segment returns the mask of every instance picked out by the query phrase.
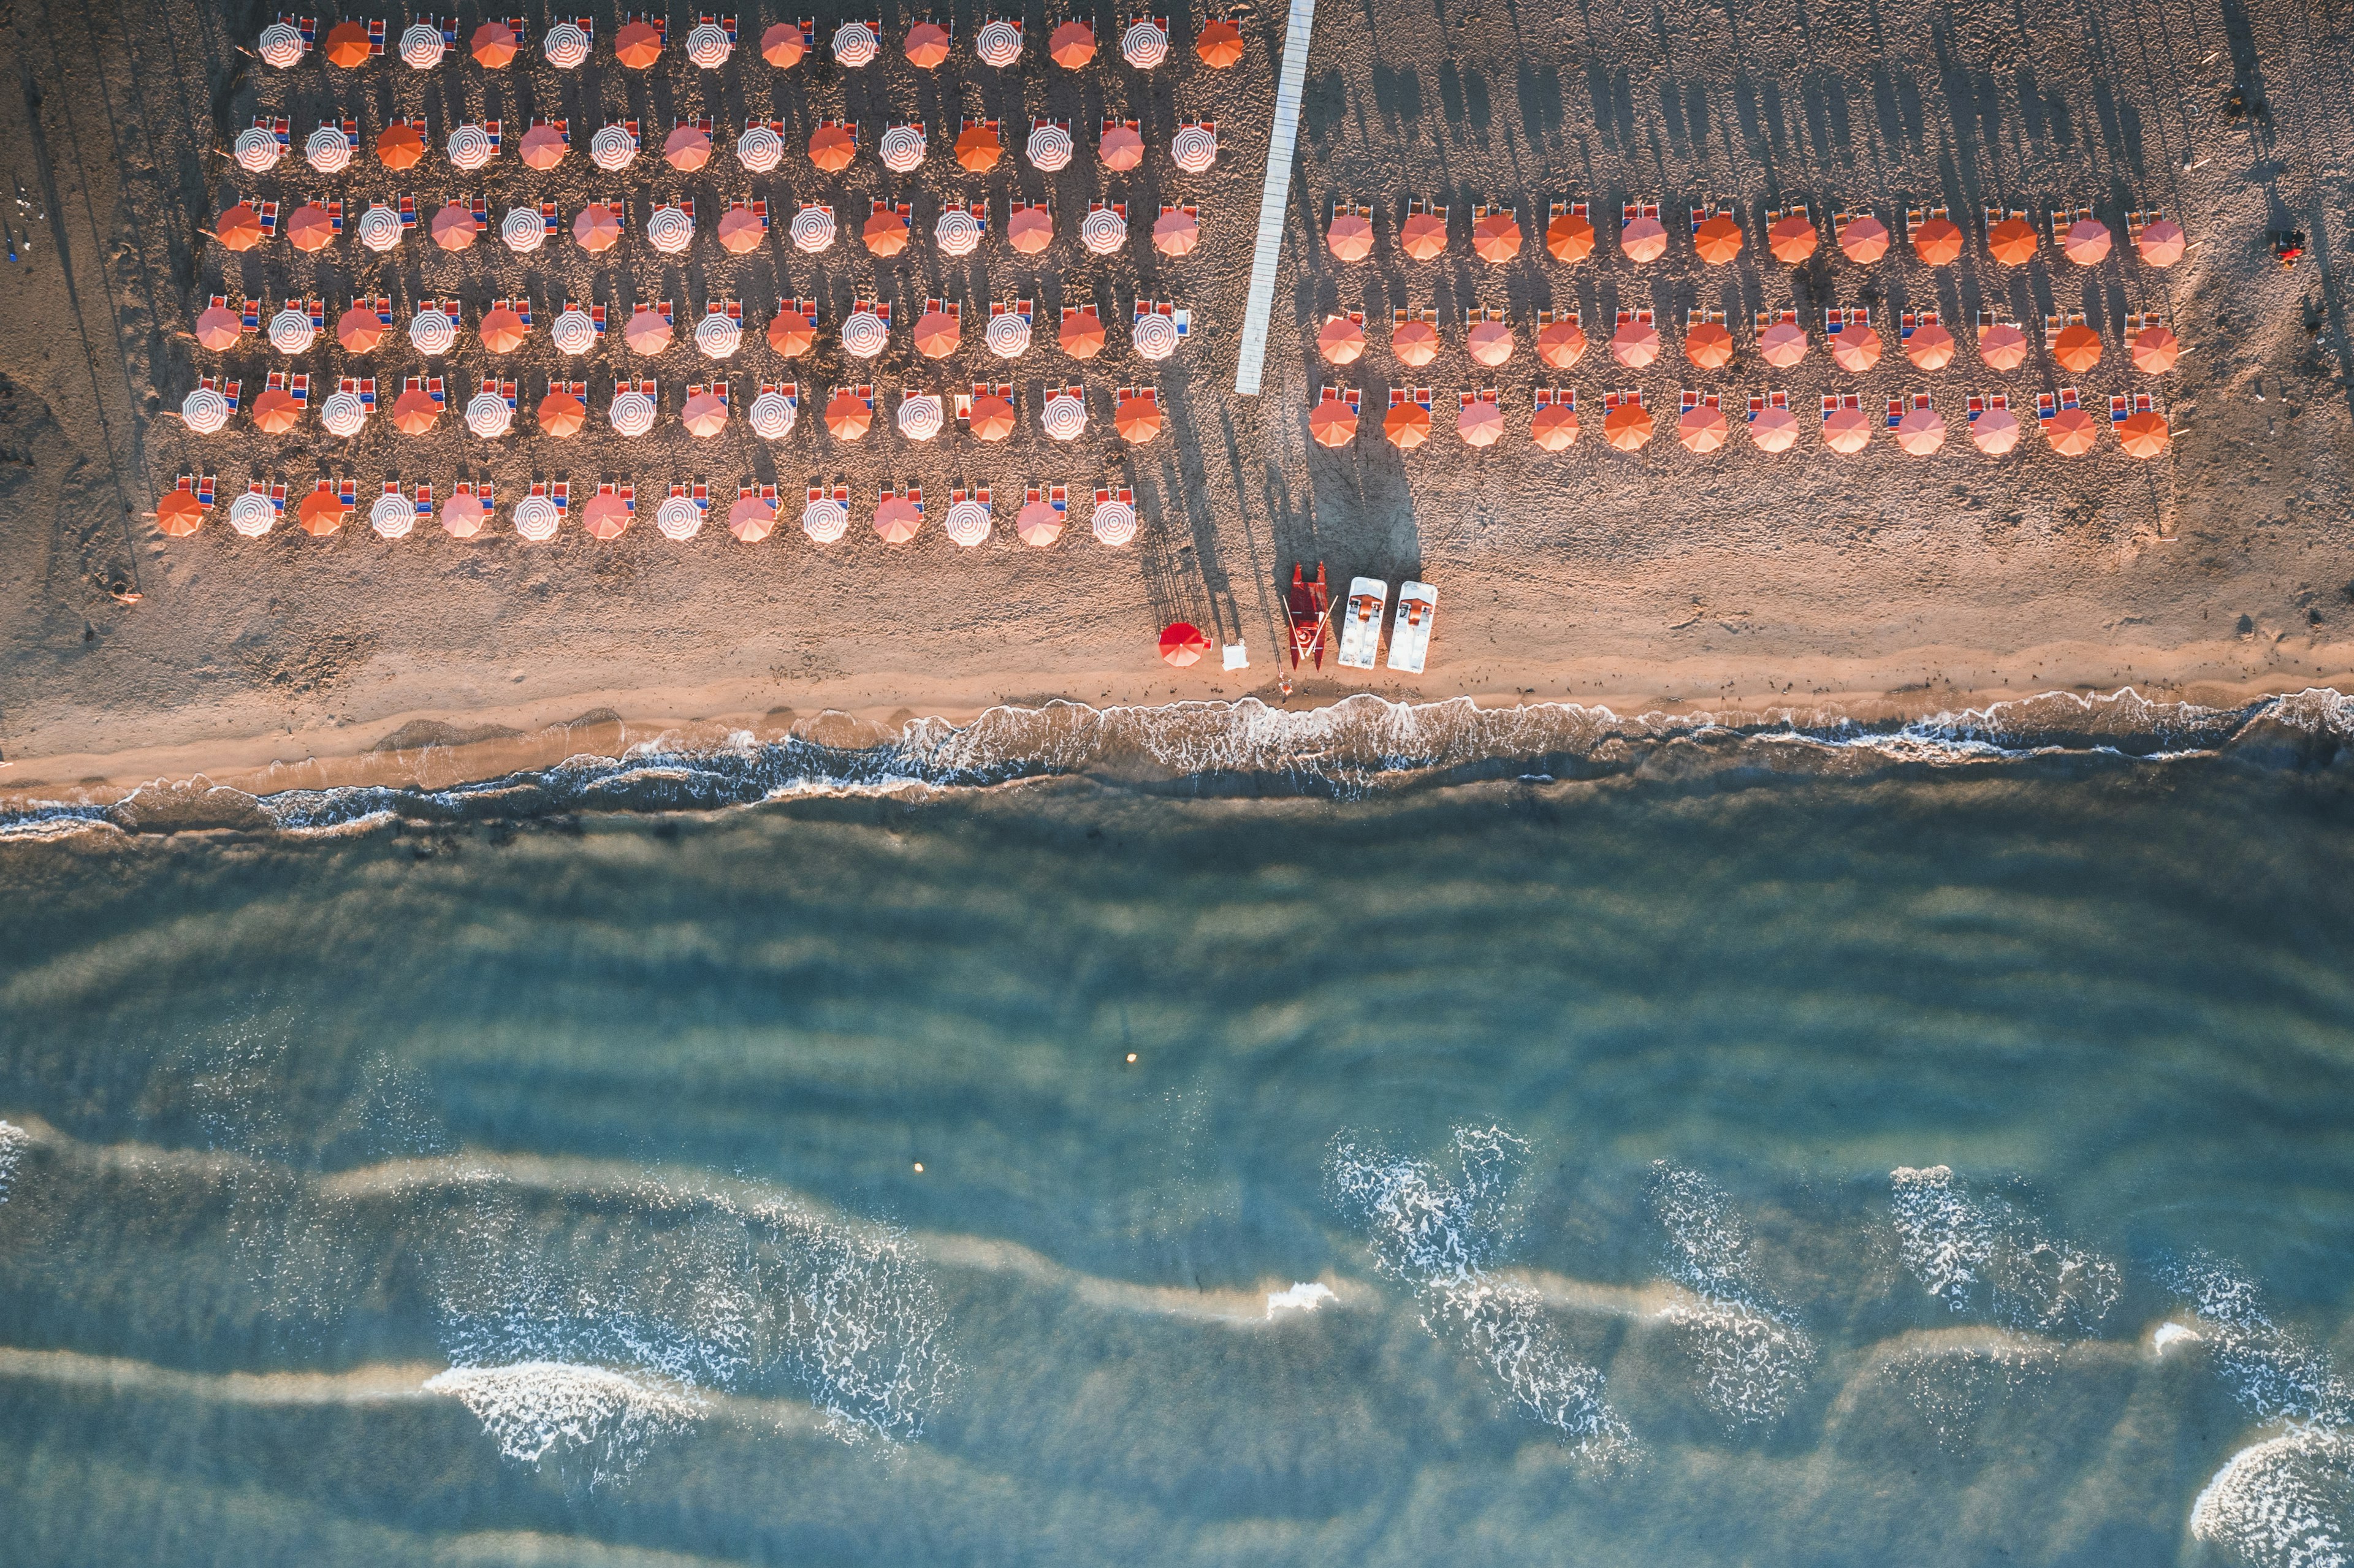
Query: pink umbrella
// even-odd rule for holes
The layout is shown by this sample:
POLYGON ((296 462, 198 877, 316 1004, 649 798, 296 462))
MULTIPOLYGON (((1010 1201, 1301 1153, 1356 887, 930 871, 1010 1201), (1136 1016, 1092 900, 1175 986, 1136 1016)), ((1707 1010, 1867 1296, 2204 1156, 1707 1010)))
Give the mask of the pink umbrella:
POLYGON ((1747 426, 1753 444, 1759 450, 1772 454, 1787 451, 1796 443, 1799 431, 1797 418, 1787 408, 1769 407, 1759 411, 1747 426))
POLYGON ((567 143, 564 133, 552 126, 539 125, 528 129, 521 139, 520 154, 525 164, 531 169, 542 171, 554 169, 562 162, 567 153, 567 143))
POLYGON ((886 544, 898 545, 907 543, 916 536, 921 523, 921 513, 911 500, 894 496, 885 496, 876 507, 874 523, 876 533, 886 544))
POLYGON ((1840 234, 1840 247, 1851 262, 1861 265, 1875 262, 1884 256, 1889 247, 1891 236, 1886 226, 1869 214, 1851 218, 1840 234))
POLYGON ((609 541, 619 537, 627 530, 633 519, 630 505, 616 494, 601 493, 593 496, 587 502, 583 513, 583 529, 590 537, 609 541))
POLYGON ((432 240, 442 249, 453 251, 470 248, 477 237, 476 221, 471 210, 460 202, 451 201, 436 212, 429 225, 432 240))
POLYGON ((673 324, 660 313, 651 309, 641 307, 635 311, 624 327, 623 334, 626 344, 633 352, 642 355, 658 355, 667 349, 673 339, 673 324))
POLYGON ((741 542, 750 544, 765 539, 774 531, 777 511, 772 503, 756 496, 740 497, 731 505, 726 521, 727 529, 741 542))
POLYGON ((1832 411, 1824 421, 1823 431, 1825 444, 1833 451, 1850 455, 1863 450, 1869 442, 1872 426, 1868 417, 1860 409, 1840 408, 1832 411))
POLYGON ((743 255, 757 249, 765 237, 765 231, 758 217, 750 209, 744 207, 731 207, 721 216, 715 230, 722 247, 731 254, 743 255))
POLYGON ((1681 412, 1679 421, 1678 437, 1681 443, 1695 454, 1703 455, 1715 451, 1724 446, 1729 422, 1721 408, 1702 403, 1681 412))
POLYGON ((1868 371, 1878 362, 1882 351, 1882 344, 1874 330, 1858 323, 1829 337, 1831 355, 1839 367, 1854 375, 1868 371))
POLYGON ((1575 320, 1558 319, 1543 326, 1538 334, 1537 348, 1540 357, 1551 367, 1564 369, 1573 367, 1586 348, 1586 340, 1580 323, 1575 320))
POLYGON ((1945 421, 1933 408, 1915 408, 1904 414, 1896 428, 1895 439, 1901 450, 1911 455, 1925 456, 1933 454, 1942 448, 1946 433, 1945 421))
POLYGON ((1008 245, 1019 253, 1036 254, 1046 249, 1052 239, 1054 228, 1051 214, 1042 206, 1017 207, 1009 217, 1005 231, 1008 245))
POLYGON ((727 406, 715 392, 702 390, 689 397, 683 411, 682 421, 691 436, 701 439, 712 439, 725 432, 727 423, 727 406))
POLYGON ((583 207, 574 221, 573 231, 577 242, 592 254, 602 252, 616 243, 621 233, 619 213, 616 209, 602 204, 592 203, 583 207))
POLYGON ((1990 368, 2000 371, 2014 370, 2025 362, 2029 352, 2029 343, 2020 328, 2008 323, 1998 323, 1988 327, 1979 334, 1978 345, 1981 359, 1990 368))
POLYGON ((2137 244, 2142 260, 2150 266, 2160 268, 2171 267, 2181 260, 2187 249, 2186 235, 2180 226, 2168 219, 2159 218, 2151 222, 2142 229, 2137 244))
POLYGON ((663 157, 673 167, 683 172, 693 172, 704 168, 708 163, 712 148, 712 139, 708 133, 693 125, 682 124, 673 129, 664 140, 663 157))
POLYGON ((1102 134, 1099 148, 1100 158, 1106 168, 1122 172, 1136 169, 1143 160, 1144 145, 1140 132, 1123 124, 1115 124, 1102 134))
POLYGON ((1988 455, 2002 455, 2013 450, 2020 437, 2021 426, 2018 418, 2006 408, 1989 408, 1980 412, 1970 425, 1971 440, 1980 451, 1988 455))
POLYGON ((2062 248, 2067 258, 2079 265, 2090 267, 2097 264, 2109 255, 2113 238, 2106 226, 2096 219, 2088 217, 2073 223, 2062 238, 2062 248))
POLYGON ((1481 366, 1492 367, 1505 364, 1513 351, 1513 340, 1509 322, 1479 322, 1471 325, 1467 333, 1466 350, 1471 359, 1481 366))
POLYGON ((1181 207, 1172 207, 1162 212, 1156 219, 1151 233, 1153 246, 1166 256, 1178 257, 1190 253, 1199 242, 1199 224, 1195 216, 1181 207))
POLYGON ((1641 321, 1630 321, 1615 330, 1609 344, 1613 359, 1627 368, 1640 368, 1651 365, 1658 358, 1660 344, 1659 334, 1654 325, 1641 321))
POLYGON ((235 346, 242 335, 242 320, 239 313, 223 305, 211 305, 200 314, 196 320, 195 335, 202 347, 217 352, 235 346))
POLYGON ((1903 342, 1904 354, 1919 370, 1932 371, 1945 367, 1952 360, 1956 344, 1951 333, 1939 324, 1931 323, 1919 326, 1903 342))
POLYGON ((1458 435, 1467 445, 1477 448, 1493 445, 1503 434, 1504 421, 1500 408, 1493 402, 1479 400, 1462 406, 1458 418, 1458 435))
POLYGON ((1065 527, 1066 515, 1044 500, 1030 502, 1023 505, 1017 515, 1015 525, 1017 535, 1025 545, 1042 548, 1052 546, 1057 541, 1065 527))
POLYGON ((1667 231, 1656 217, 1639 216, 1623 225, 1621 238, 1622 250, 1629 260, 1639 264, 1656 261, 1665 254, 1668 247, 1667 231))
POLYGON ((1794 323, 1771 323, 1760 333, 1758 338, 1758 354, 1768 365, 1777 368, 1787 368, 1796 366, 1805 358, 1808 346, 1808 340, 1805 330, 1794 323))

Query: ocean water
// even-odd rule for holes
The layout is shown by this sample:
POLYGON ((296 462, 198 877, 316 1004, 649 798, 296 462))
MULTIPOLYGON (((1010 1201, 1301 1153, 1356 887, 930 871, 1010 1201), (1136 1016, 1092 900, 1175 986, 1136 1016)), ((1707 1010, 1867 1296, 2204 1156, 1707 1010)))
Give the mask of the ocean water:
POLYGON ((2066 704, 1880 733, 1628 725, 1568 710, 1476 720, 1458 709, 1008 715, 855 757, 801 747, 643 751, 467 789, 249 798, 195 786, 21 810, 0 825, 0 1549, 10 1564, 2298 1564, 2354 1555, 2354 787, 2339 707, 2322 695, 2234 714, 2066 704))

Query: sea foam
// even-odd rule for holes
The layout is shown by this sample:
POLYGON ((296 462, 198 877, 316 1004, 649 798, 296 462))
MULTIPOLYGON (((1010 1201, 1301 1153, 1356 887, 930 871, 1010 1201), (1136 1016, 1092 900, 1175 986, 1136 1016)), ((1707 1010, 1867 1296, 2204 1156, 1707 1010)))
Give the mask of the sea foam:
POLYGON ((5 1120, 0 1120, 0 1203, 5 1203, 10 1195, 16 1172, 29 1141, 28 1136, 24 1129, 5 1120))
POLYGON ((2335 1370, 2329 1354, 2273 1319, 2259 1287, 2223 1260, 2203 1253, 2164 1260, 2160 1275, 2199 1318, 2212 1361, 2242 1406, 2259 1417, 2342 1426, 2354 1425, 2354 1390, 2335 1370))
POLYGON ((1815 1349, 1789 1309, 1774 1300, 1753 1279, 1748 1228, 1725 1194, 1700 1173, 1659 1161, 1653 1167, 1650 1194, 1654 1213, 1668 1234, 1667 1268, 1670 1277, 1693 1293, 1693 1299, 1671 1303, 1661 1316, 1689 1339, 1711 1409, 1732 1426, 1755 1425, 1777 1419, 1805 1383, 1815 1349))
POLYGON ((2347 1568, 2354 1560, 2354 1440, 2343 1430, 2298 1427, 2236 1453, 2200 1493, 2190 1510, 2190 1528, 2193 1537, 2231 1552, 2260 1568, 2347 1568))
POLYGON ((1334 1292, 1321 1283, 1295 1283, 1287 1289, 1267 1293, 1267 1317, 1273 1319, 1282 1312, 1313 1312, 1328 1302, 1337 1299, 1334 1292))
POLYGON ((531 1466, 548 1460, 584 1463, 593 1483, 622 1478, 658 1441, 690 1430, 705 1414, 705 1404, 693 1392, 663 1386, 649 1379, 600 1367, 549 1361, 528 1361, 492 1367, 452 1368, 427 1381, 424 1392, 455 1397, 480 1420, 505 1458, 531 1466))
POLYGON ((2049 1233, 2035 1218, 2000 1198, 1969 1193, 1947 1166, 1898 1169, 1892 1171, 1892 1210, 1902 1261, 1926 1291, 1956 1313, 1977 1309, 2009 1328, 2043 1332, 2090 1334, 2096 1330, 2122 1293, 2122 1275, 2115 1263, 2049 1233))

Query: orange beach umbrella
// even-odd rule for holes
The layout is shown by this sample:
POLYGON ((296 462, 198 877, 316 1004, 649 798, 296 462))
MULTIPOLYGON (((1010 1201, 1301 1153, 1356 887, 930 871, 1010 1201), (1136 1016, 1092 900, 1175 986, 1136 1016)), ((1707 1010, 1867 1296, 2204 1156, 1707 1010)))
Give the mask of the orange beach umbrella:
POLYGON ((1063 318, 1058 332, 1058 339, 1063 351, 1076 358, 1092 358, 1104 347, 1107 336, 1098 314, 1076 313, 1063 318))
POLYGON ((1138 167, 1143 160, 1144 147, 1140 132, 1124 124, 1115 124, 1104 131, 1099 143, 1099 158, 1106 167, 1114 171, 1128 171, 1138 167))
POLYGON ((387 329, 376 310, 370 305, 355 303, 337 318, 335 331, 338 342, 346 352, 357 354, 372 351, 381 340, 387 329))
POLYGON ((1393 355, 1408 367, 1419 367, 1429 365, 1436 357, 1439 344, 1437 330, 1430 323, 1418 320, 1410 320, 1397 324, 1394 329, 1392 347, 1393 355))
POLYGON ((656 355, 666 350, 673 340, 673 325, 661 313, 642 305, 633 312, 623 330, 624 341, 631 351, 642 355, 656 355))
POLYGON ((1911 335, 1903 341, 1903 352, 1917 369, 1932 371, 1943 368, 1950 363, 1954 355, 1956 345, 1952 334, 1941 324, 1928 323, 1916 327, 1911 335))
POLYGON ((925 357, 942 358, 955 352, 960 343, 960 323, 959 318, 944 311, 927 311, 915 323, 912 334, 914 345, 925 357))
POLYGON ((183 537, 194 533, 201 524, 206 509, 194 493, 188 491, 175 489, 165 493, 159 502, 155 513, 158 530, 167 537, 183 537))
POLYGON ((1972 443, 1985 455, 1999 456, 2013 450, 2020 438, 2022 429, 2018 419, 2008 408, 1988 408, 1980 412, 1968 427, 1972 443))
POLYGON ((682 172, 694 172, 707 166, 712 150, 712 137, 698 126, 681 124, 673 128, 665 138, 663 156, 671 166, 682 172))
POLYGON ((632 519, 630 505, 617 494, 601 493, 590 496, 583 510, 582 530, 590 537, 605 541, 618 538, 628 529, 632 519))
POLYGON ((441 411, 441 407, 421 387, 403 391, 393 406, 392 418, 396 429, 405 435, 420 435, 431 430, 441 411))
POLYGON ((1632 320, 1617 328, 1610 341, 1610 351, 1615 361, 1628 368, 1642 368, 1655 362, 1659 353, 1660 338, 1655 325, 1639 320, 1632 320))
POLYGON ((1876 365, 1882 354, 1882 344, 1876 332, 1869 326, 1857 323, 1829 338, 1830 353, 1838 367, 1851 374, 1863 374, 1876 365))
POLYGON ((1468 355, 1476 364, 1490 367, 1500 366, 1510 359, 1514 344, 1509 322, 1482 321, 1472 324, 1467 332, 1466 349, 1468 355))
POLYGON ((350 509, 334 491, 315 489, 302 498, 296 507, 298 527, 313 537, 322 537, 334 533, 340 527, 350 509))
POLYGON ((823 413, 824 421, 830 433, 837 439, 847 440, 860 440, 866 433, 872 423, 872 412, 865 400, 847 389, 836 393, 829 401, 823 413))
POLYGON ((334 242, 337 237, 334 223, 324 207, 315 202, 307 202, 294 210, 286 222, 286 236, 296 249, 307 253, 319 251, 334 242))
POLYGON ((1405 402, 1393 407, 1386 413, 1384 422, 1384 433, 1386 440, 1402 450, 1419 447, 1427 440, 1432 423, 1429 411, 1417 403, 1405 402))
POLYGON ((1351 264, 1362 261, 1369 256, 1373 247, 1374 232, 1370 218, 1356 213, 1343 212, 1335 215, 1327 228, 1327 248, 1337 260, 1351 264))
POLYGON ((2033 259, 2040 245, 2036 229, 2022 217, 2005 217, 1990 228, 1988 236, 1989 252, 1997 262, 2008 266, 2022 266, 2033 259))
POLYGON ((2112 235, 2106 226, 2096 219, 2088 217, 2073 223, 2062 238, 2062 250, 2069 260, 2086 267, 2096 265, 2109 255, 2112 245, 2112 235))
POLYGON ((1655 428, 1652 415, 1638 402, 1628 401, 1609 409, 1605 418, 1604 433, 1606 441, 1616 450, 1627 452, 1638 451, 1651 439, 1655 428))
POLYGON ((913 539, 920 528, 922 515, 912 500, 896 496, 885 496, 878 502, 874 517, 874 528, 885 543, 895 545, 906 544, 913 539))
POLYGON ((293 429, 300 418, 301 408, 289 392, 279 389, 269 389, 260 394, 252 405, 252 418, 256 428, 266 434, 281 435, 293 429))
POLYGON ((1219 69, 1229 69, 1240 61, 1245 49, 1239 27, 1230 20, 1220 18, 1208 23, 1197 36, 1195 47, 1198 55, 1208 67, 1219 69))
POLYGON ((2062 456, 2082 455, 2092 450, 2096 442, 2097 427, 2091 413, 2080 408, 2060 409, 2044 428, 2052 448, 2062 456))
POLYGON ((798 23, 776 23, 765 30, 760 40, 761 56, 772 66, 780 69, 790 69, 802 59, 807 48, 806 36, 798 23))
POLYGON ((1416 260, 1431 260, 1443 253, 1447 245, 1446 219, 1437 213, 1412 213, 1405 217, 1400 230, 1400 245, 1409 258, 1416 260))
POLYGON ((986 441, 1002 441, 1009 439, 1018 426, 1013 404, 1009 399, 991 394, 973 397, 970 407, 968 426, 975 439, 986 441))
POLYGON ((1565 403, 1552 403, 1537 408, 1532 418, 1531 431, 1532 440, 1540 449, 1550 452, 1564 450, 1575 442, 1580 433, 1580 424, 1575 409, 1565 403))
POLYGON ((1797 418, 1788 408, 1768 407, 1758 411, 1749 421, 1747 426, 1752 444, 1761 451, 1777 453, 1787 451, 1796 444, 1799 430, 1797 418))
POLYGON ((249 204, 239 202, 223 210, 216 221, 214 234, 228 249, 239 252, 249 249, 260 244, 265 236, 258 214, 249 204))
POLYGON ((861 228, 861 240, 871 253, 878 257, 889 257, 900 254, 908 243, 909 233, 907 219, 895 209, 887 207, 873 212, 861 228))
POLYGON ((2130 415, 2116 427, 2122 447, 2129 457, 2144 460, 2156 457, 2165 450, 2170 440, 2170 430, 2165 418, 2155 411, 2144 410, 2130 415))
POLYGON ((2052 350, 2054 360, 2069 372, 2080 374, 2091 370, 2098 364, 2102 352, 2101 338, 2091 327, 2082 323, 2074 323, 2062 329, 2052 341, 2052 350))
POLYGON ((661 56, 663 46, 662 35, 652 24, 642 21, 632 21, 621 26, 615 37, 615 56, 624 67, 641 70, 650 69, 661 56))
POLYGON ((1115 428, 1123 440, 1135 444, 1143 444, 1154 439, 1162 429, 1163 418, 1155 397, 1131 397, 1120 399, 1116 408, 1114 417, 1115 428))
POLYGON ((1027 502, 1017 514, 1015 524, 1016 534, 1025 545, 1040 548, 1051 546, 1057 541, 1064 529, 1066 519, 1065 514, 1044 500, 1027 502))
POLYGON ((1200 630, 1190 623, 1180 621, 1166 627, 1159 639, 1160 657, 1173 667, 1183 668, 1198 662, 1208 652, 1209 644, 1200 630))
MULTIPOLYGON (((1051 242, 1054 226, 1050 212, 1041 206, 1018 207, 1009 217, 1005 233, 1009 246, 1018 253, 1034 255, 1043 252, 1051 242)), ((1156 245, 1161 244, 1162 238, 1161 224, 1156 224, 1154 234, 1156 245)), ((1181 212, 1172 216, 1182 219, 1185 216, 1181 212)), ((1162 222, 1169 221, 1165 215, 1162 222)))
POLYGON ((1915 408, 1903 415, 1894 432, 1896 441, 1900 449, 1909 455, 1921 456, 1932 455, 1942 448, 1946 434, 1944 418, 1932 408, 1915 408))
POLYGON ((1311 408, 1309 421, 1310 436, 1320 445, 1331 449, 1346 445, 1354 438, 1359 423, 1357 413, 1343 401, 1334 398, 1320 400, 1311 408))
POLYGON ((1707 369, 1721 368, 1731 362, 1734 353, 1734 339, 1725 324, 1714 322, 1702 322, 1691 325, 1685 338, 1684 350, 1688 360, 1697 367, 1707 369))
POLYGON ((1328 316, 1317 334, 1317 348, 1322 356, 1336 366, 1349 365, 1361 357, 1366 345, 1366 337, 1362 326, 1346 315, 1335 314, 1328 316))
POLYGON ((2180 226, 2168 219, 2160 218, 2148 223, 2142 230, 2137 242, 2137 249, 2144 262, 2157 268, 2170 267, 2181 260, 2187 249, 2186 235, 2180 226))
POLYGON ((958 164, 970 173, 984 173, 996 164, 1002 154, 1002 143, 996 130, 986 124, 968 125, 960 131, 954 145, 954 155, 958 164))
POLYGON ((770 347, 782 357, 794 357, 807 352, 814 344, 815 331, 813 322, 789 302, 781 307, 767 329, 766 335, 770 347))
POLYGON ((810 156, 816 168, 828 173, 840 173, 849 167, 855 155, 855 135, 849 127, 839 125, 822 125, 811 135, 810 156))
POLYGON ((2162 324, 2153 324, 2144 328, 2131 342, 2131 357, 2136 369, 2149 375, 2163 374, 2172 369, 2179 355, 2179 344, 2169 329, 2162 324))
POLYGON ((1566 369, 1574 366, 1585 350, 1588 342, 1578 321, 1564 318, 1556 320, 1541 327, 1536 342, 1538 355, 1547 366, 1559 369, 1566 369))
POLYGON ((1048 41, 1048 54, 1055 64, 1070 69, 1079 69, 1090 62, 1096 53, 1096 39, 1090 25, 1076 20, 1064 23, 1055 29, 1048 41))
POLYGON ((505 355, 521 346, 527 337, 527 331, 518 313, 510 307, 502 305, 494 308, 485 313, 480 324, 479 334, 484 348, 493 355, 505 355))
POLYGON ((619 241, 621 231, 620 215, 614 208, 599 203, 591 203, 585 207, 576 217, 573 227, 574 237, 583 249, 593 254, 600 253, 619 241))
POLYGON ((722 214, 716 228, 716 235, 723 249, 732 254, 744 255, 757 249, 765 237, 765 231, 758 217, 749 209, 738 207, 730 208, 722 214))
POLYGON ((1743 249, 1744 236, 1739 223, 1729 215, 1716 214, 1703 220, 1694 233, 1695 250, 1704 263, 1711 265, 1723 265, 1734 260, 1743 249))
POLYGON ((478 232, 473 213, 464 205, 452 200, 435 213, 430 225, 431 238, 440 248, 452 251, 469 249, 474 242, 478 232))
POLYGON ((329 30, 323 50, 330 65, 344 69, 355 69, 366 64, 372 53, 367 27, 360 21, 346 21, 337 24, 329 30))
POLYGON ((1595 230, 1591 222, 1573 212, 1564 212, 1550 220, 1546 233, 1546 248, 1555 260, 1566 263, 1573 263, 1591 254, 1595 241, 1595 230))
POLYGON ((567 439, 578 433, 585 425, 587 410, 581 399, 564 390, 551 390, 537 405, 536 417, 543 434, 555 439, 567 439))
POLYGON ((919 69, 936 69, 948 59, 950 48, 949 36, 944 27, 931 21, 919 21, 909 29, 904 49, 907 58, 919 69))
POLYGON ((1932 266, 1946 266, 1957 260, 1963 249, 1963 236, 1960 229, 1948 219, 1932 217, 1913 231, 1912 241, 1917 255, 1924 263, 1932 266))
POLYGON ((727 530, 741 542, 750 544, 765 539, 774 530, 776 509, 772 503, 758 496, 742 496, 730 505, 726 520, 727 530))
POLYGON ((1482 260, 1493 264, 1500 264, 1511 260, 1520 252, 1522 240, 1522 232, 1512 214, 1507 211, 1490 213, 1474 222, 1472 232, 1473 251, 1482 260))
POLYGON ((1199 243, 1199 224, 1195 216, 1181 207, 1172 207, 1162 212, 1156 219, 1151 231, 1151 239, 1155 249, 1171 257, 1181 257, 1191 253, 1199 243))
POLYGON ((502 69, 511 64, 517 51, 519 42, 514 32, 504 21, 489 20, 480 25, 471 36, 470 50, 476 62, 487 69, 502 69))
POLYGON ((471 494, 452 494, 442 503, 440 511, 440 522, 445 532, 456 539, 473 539, 482 534, 487 523, 487 509, 477 496, 471 494))
POLYGON ((550 125, 538 125, 526 129, 519 143, 520 158, 526 167, 543 172, 557 167, 566 156, 568 147, 564 132, 550 125))
POLYGON ((387 171, 399 172, 414 167, 423 157, 425 147, 422 132, 411 124, 401 123, 389 126, 377 136, 376 147, 379 162, 387 171))
POLYGON ((682 411, 682 421, 690 435, 699 439, 710 439, 721 434, 727 426, 727 406, 714 391, 698 391, 689 397, 682 411))
POLYGON ((1770 252, 1778 260, 1790 265, 1801 264, 1811 258, 1819 244, 1819 233, 1805 213, 1787 213, 1768 228, 1767 240, 1770 252))
POLYGON ((1823 436, 1826 446, 1835 452, 1850 455, 1861 452, 1869 443, 1872 427, 1869 418, 1859 409, 1840 408, 1832 411, 1824 420, 1823 436))

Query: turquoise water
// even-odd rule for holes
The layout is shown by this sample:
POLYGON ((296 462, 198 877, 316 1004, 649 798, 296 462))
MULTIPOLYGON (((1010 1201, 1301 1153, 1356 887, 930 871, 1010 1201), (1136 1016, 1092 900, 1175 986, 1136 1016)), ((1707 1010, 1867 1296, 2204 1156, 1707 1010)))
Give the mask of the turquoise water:
POLYGON ((2065 752, 1965 766, 1869 758, 1829 770, 1700 746, 1585 782, 1513 778, 1304 795, 1077 779, 654 814, 548 810, 549 785, 308 811, 333 832, 78 832, 0 842, 0 1501, 13 1563, 2330 1563, 2348 1553, 2354 1160, 2354 795, 2340 769, 2065 752))

